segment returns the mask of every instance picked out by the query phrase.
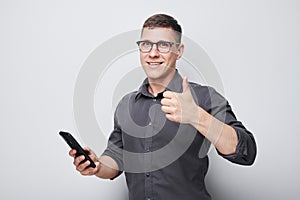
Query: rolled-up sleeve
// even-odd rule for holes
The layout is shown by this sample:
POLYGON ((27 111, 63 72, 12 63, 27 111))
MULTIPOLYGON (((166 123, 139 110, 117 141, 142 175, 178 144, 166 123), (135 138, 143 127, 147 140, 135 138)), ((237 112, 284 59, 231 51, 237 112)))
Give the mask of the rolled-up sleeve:
POLYGON ((205 106, 208 106, 208 112, 221 121, 230 126, 234 129, 236 133, 238 138, 238 142, 235 153, 230 155, 225 155, 221 153, 217 150, 218 154, 224 158, 234 163, 242 165, 252 165, 255 160, 257 151, 256 144, 253 134, 239 121, 237 119, 233 112, 231 107, 226 99, 212 88, 208 87, 210 98, 209 96, 210 102, 205 106))
POLYGON ((253 135, 248 131, 244 129, 236 128, 238 127, 233 127, 235 130, 237 134, 238 138, 238 145, 237 145, 235 153, 230 155, 225 155, 221 154, 218 150, 218 154, 220 155, 231 162, 243 165, 251 165, 254 163, 256 155, 256 144, 253 135))
POLYGON ((116 113, 118 112, 116 110, 114 117, 114 128, 111 134, 110 135, 108 142, 107 147, 104 151, 102 155, 105 155, 110 157, 115 160, 118 166, 119 170, 119 172, 116 177, 112 178, 113 179, 120 175, 122 173, 123 169, 123 148, 122 135, 122 131, 119 125, 116 113))

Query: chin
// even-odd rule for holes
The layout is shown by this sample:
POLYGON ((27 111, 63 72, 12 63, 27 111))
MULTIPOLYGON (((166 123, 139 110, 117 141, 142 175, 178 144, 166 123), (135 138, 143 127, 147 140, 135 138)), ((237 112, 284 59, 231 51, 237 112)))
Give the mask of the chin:
POLYGON ((166 80, 167 75, 168 74, 151 72, 149 73, 150 72, 146 73, 148 80, 152 82, 163 82, 164 80, 165 78, 166 80))
POLYGON ((146 73, 146 74, 148 78, 148 79, 153 80, 158 80, 162 79, 162 75, 154 73, 150 73, 152 72, 148 73, 150 72, 146 73))

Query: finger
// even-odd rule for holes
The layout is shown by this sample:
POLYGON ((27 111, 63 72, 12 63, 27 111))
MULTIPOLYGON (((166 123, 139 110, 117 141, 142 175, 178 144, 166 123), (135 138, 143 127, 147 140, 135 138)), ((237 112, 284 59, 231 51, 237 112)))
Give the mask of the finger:
POLYGON ((75 157, 73 164, 77 167, 78 167, 85 158, 86 157, 82 155, 82 156, 75 157))
POLYGON ((173 106, 174 104, 172 100, 167 98, 163 98, 161 101, 161 104, 164 106, 173 106))
POLYGON ((190 90, 189 89, 188 77, 186 76, 185 75, 183 79, 182 86, 183 92, 188 91, 186 90, 190 90))
POLYGON ((174 108, 167 106, 162 106, 161 109, 162 111, 168 114, 173 114, 174 112, 174 108))
POLYGON ((80 172, 82 174, 80 175, 90 176, 95 174, 93 168, 88 168, 80 172))
POLYGON ((89 169, 86 169, 82 171, 80 171, 80 174, 85 176, 92 175, 93 175, 92 170, 88 168, 89 169))
POLYGON ((177 122, 177 120, 175 116, 171 114, 166 114, 166 118, 171 121, 176 122, 177 122))
POLYGON ((87 175, 85 176, 90 175, 88 176, 95 175, 96 174, 96 170, 94 168, 88 167, 89 168, 85 168, 83 171, 79 172, 83 175, 87 175))
POLYGON ((71 157, 75 157, 76 153, 76 150, 75 149, 71 149, 69 152, 69 154, 71 157))
POLYGON ((89 147, 85 147, 83 148, 85 152, 89 155, 92 155, 94 153, 89 147))
POLYGON ((83 148, 86 153, 87 151, 87 153, 89 156, 93 161, 97 161, 98 159, 97 160, 97 156, 89 147, 85 147, 83 148))
POLYGON ((95 175, 99 171, 101 167, 100 162, 95 162, 96 166, 95 168, 89 167, 86 168, 80 172, 82 175, 95 175))
POLYGON ((84 147, 83 149, 87 152, 90 152, 92 150, 88 147, 84 147))
POLYGON ((175 94, 175 93, 170 91, 166 91, 163 93, 163 97, 167 98, 171 99, 169 98, 174 98, 175 94))
POLYGON ((98 161, 98 160, 97 156, 93 153, 94 154, 89 154, 89 156, 94 162, 98 161))
POLYGON ((77 171, 82 172, 90 165, 90 161, 86 160, 88 161, 85 161, 85 162, 81 164, 76 167, 77 171))

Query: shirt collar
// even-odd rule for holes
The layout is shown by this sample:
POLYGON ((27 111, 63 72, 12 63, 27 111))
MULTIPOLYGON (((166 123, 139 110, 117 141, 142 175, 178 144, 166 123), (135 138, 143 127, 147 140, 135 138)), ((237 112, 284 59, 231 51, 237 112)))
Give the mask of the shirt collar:
MULTIPOLYGON (((176 69, 176 72, 173 78, 170 82, 165 90, 166 91, 171 91, 179 93, 183 92, 182 91, 182 82, 183 80, 181 76, 176 69)), ((148 78, 146 78, 143 82, 138 91, 135 98, 136 100, 142 96, 150 97, 152 98, 154 97, 150 92, 149 94, 148 87, 149 83, 148 82, 148 78)))

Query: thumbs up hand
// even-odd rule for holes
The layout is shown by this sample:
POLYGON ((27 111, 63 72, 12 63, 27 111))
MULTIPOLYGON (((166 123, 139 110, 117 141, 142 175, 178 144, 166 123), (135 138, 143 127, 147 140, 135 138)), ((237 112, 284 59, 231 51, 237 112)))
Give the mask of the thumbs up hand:
POLYGON ((198 107, 195 102, 192 95, 189 85, 188 80, 188 79, 185 75, 182 85, 183 91, 182 93, 178 93, 169 91, 164 92, 163 95, 164 98, 161 100, 162 108, 161 106, 162 111, 166 113, 166 118, 170 120, 175 122, 182 123, 192 124, 192 122, 196 120, 198 121, 199 120, 199 116, 198 107))

